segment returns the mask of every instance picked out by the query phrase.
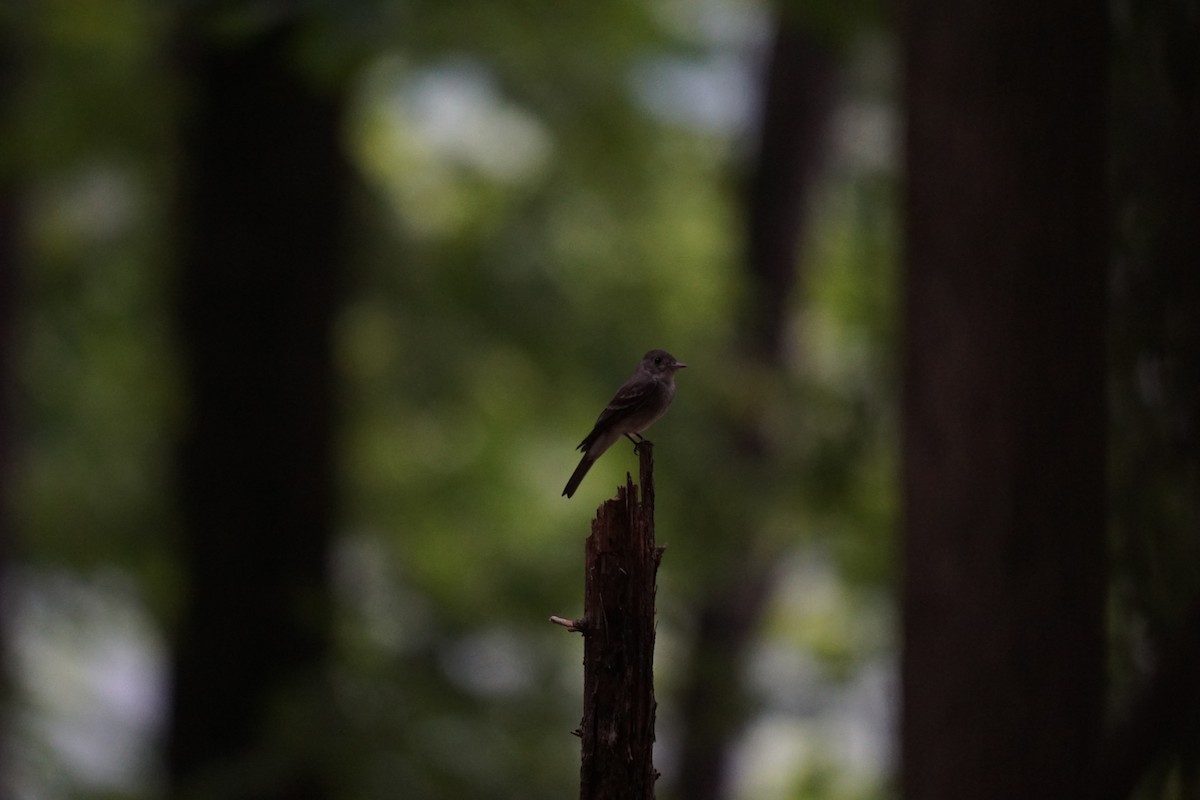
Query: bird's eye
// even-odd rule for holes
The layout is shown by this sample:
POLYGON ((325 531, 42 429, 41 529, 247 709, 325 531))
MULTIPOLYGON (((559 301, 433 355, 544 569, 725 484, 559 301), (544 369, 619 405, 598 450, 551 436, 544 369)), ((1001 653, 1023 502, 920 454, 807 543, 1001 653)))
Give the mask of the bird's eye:
POLYGON ((657 365, 661 365, 662 361, 662 357, 656 357, 653 362, 657 365))

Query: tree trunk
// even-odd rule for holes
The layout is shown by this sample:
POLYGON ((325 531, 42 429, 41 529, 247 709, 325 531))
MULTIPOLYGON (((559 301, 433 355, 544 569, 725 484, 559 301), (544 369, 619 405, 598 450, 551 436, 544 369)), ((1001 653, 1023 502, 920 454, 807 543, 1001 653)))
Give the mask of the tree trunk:
MULTIPOLYGON (((750 290, 743 323, 742 358, 772 371, 784 369, 793 291, 798 281, 798 256, 806 229, 806 204, 812 193, 832 115, 836 66, 833 53, 788 13, 780 13, 764 74, 758 149, 745 190, 746 266, 750 290)), ((745 722, 749 709, 742 689, 747 655, 775 586, 778 561, 773 547, 759 545, 763 537, 757 518, 751 513, 740 530, 725 532, 737 545, 729 549, 721 570, 696 608, 696 632, 680 699, 681 739, 679 765, 671 794, 681 800, 719 800, 729 795, 729 753, 745 722)), ((764 471, 774 457, 759 417, 751 414, 730 423, 744 473, 764 471)))
POLYGON ((599 509, 585 544, 586 560, 584 619, 571 626, 584 634, 584 713, 581 725, 581 800, 653 800, 658 774, 653 765, 656 706, 653 675, 656 575, 664 548, 655 546, 653 463, 652 445, 647 442, 640 445, 641 499, 632 479, 599 509))
MULTIPOLYGON (((330 343, 341 235, 343 164, 339 141, 339 109, 310 86, 291 63, 291 30, 285 25, 246 36, 227 34, 190 41, 191 111, 183 126, 179 309, 185 367, 191 393, 179 462, 186 596, 176 636, 168 766, 173 790, 204 797, 319 798, 327 795, 306 754, 283 752, 272 738, 281 702, 301 719, 295 701, 316 684, 327 645, 327 565, 334 517, 332 447, 334 380, 330 343)), ((205 30, 194 19, 189 30, 205 30)))
POLYGON ((903 11, 908 178, 903 423, 904 550, 902 784, 907 800, 1084 797, 1088 792, 1102 721, 1104 673, 1105 423, 1104 325, 1107 241, 1105 189, 1106 23, 1103 4, 937 0, 909 0, 903 11))
MULTIPOLYGON (((26 242, 23 203, 24 177, 13 154, 17 151, 19 88, 24 79, 24 55, 15 25, 0 23, 0 150, 4 155, 0 167, 0 595, 9 595, 7 583, 15 544, 11 481, 14 469, 15 416, 14 402, 16 351, 16 328, 26 242)), ((9 711, 0 712, 0 785, 10 785, 11 753, 9 734, 13 730, 9 711)), ((0 629, 0 696, 11 698, 9 633, 11 623, 0 629)))

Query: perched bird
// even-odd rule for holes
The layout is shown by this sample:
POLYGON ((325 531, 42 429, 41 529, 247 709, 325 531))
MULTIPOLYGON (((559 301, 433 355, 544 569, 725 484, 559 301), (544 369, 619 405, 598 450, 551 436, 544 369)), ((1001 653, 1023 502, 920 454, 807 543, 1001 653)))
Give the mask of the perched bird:
POLYGON ((657 349, 645 353, 633 376, 623 385, 599 416, 593 428, 578 447, 585 454, 564 488, 563 495, 570 499, 592 465, 600 456, 623 436, 638 444, 643 440, 640 434, 665 413, 675 395, 674 375, 676 371, 686 366, 666 351, 657 349))

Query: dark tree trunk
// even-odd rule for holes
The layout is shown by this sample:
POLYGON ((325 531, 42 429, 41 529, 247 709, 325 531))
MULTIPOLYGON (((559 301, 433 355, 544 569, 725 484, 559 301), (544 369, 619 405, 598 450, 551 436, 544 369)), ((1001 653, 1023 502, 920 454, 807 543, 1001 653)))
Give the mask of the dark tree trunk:
POLYGON ((753 289, 745 326, 752 332, 746 348, 750 356, 777 366, 783 362, 789 314, 798 277, 797 260, 806 230, 808 203, 822 162, 834 104, 836 65, 831 48, 785 13, 779 18, 764 74, 758 148, 745 195, 746 265, 753 289))
MULTIPOLYGON (((22 202, 24 181, 12 157, 18 128, 17 109, 18 87, 22 79, 23 61, 19 48, 18 33, 14 25, 0 23, 0 150, 5 162, 0 164, 0 594, 5 596, 15 536, 11 503, 13 496, 11 483, 14 467, 15 411, 14 407, 16 324, 25 243, 22 202)), ((10 751, 8 733, 11 729, 7 711, 0 713, 0 785, 7 785, 10 751)), ((0 697, 8 698, 10 689, 8 625, 0 628, 0 697)))
POLYGON ((581 727, 581 800, 653 800, 658 774, 653 765, 656 710, 653 669, 656 621, 656 577, 663 550, 655 544, 653 461, 652 445, 648 441, 639 448, 641 496, 630 478, 615 498, 605 502, 598 511, 586 544, 585 616, 575 627, 584 633, 584 712, 581 727))
POLYGON ((16 317, 24 239, 21 208, 22 180, 11 160, 17 131, 16 104, 19 64, 15 39, 16 31, 0 24, 0 148, 5 154, 6 163, 0 163, 0 576, 6 571, 13 537, 10 505, 12 494, 8 484, 12 468, 13 418, 12 413, 16 317))
POLYGON ((907 800, 1086 797, 1102 723, 1104 672, 1105 423, 1104 328, 1107 241, 1105 189, 1106 23, 1103 3, 970 0, 909 0, 903 10, 908 173, 903 422, 904 551, 902 785, 907 800))
MULTIPOLYGON (((0 176, 0 581, 7 570, 13 547, 14 532, 12 524, 10 483, 13 467, 13 444, 14 440, 13 403, 15 336, 18 290, 20 284, 22 228, 17 185, 6 176, 0 176)), ((0 653, 5 647, 0 643, 0 653)))
MULTIPOLYGON (((743 358, 772 370, 783 368, 790 310, 798 274, 798 254, 806 228, 806 204, 814 187, 832 114, 836 68, 833 53, 787 14, 780 15, 764 73, 758 149, 745 191, 746 264, 751 290, 745 312, 743 358)), ((747 517, 744 529, 727 533, 739 543, 722 566, 723 579, 713 584, 696 610, 696 631, 680 702, 681 751, 673 795, 682 800, 719 800, 729 795, 728 770, 731 745, 740 733, 749 711, 742 688, 746 658, 775 585, 776 558, 770 547, 759 546, 761 534, 753 517, 747 517)), ((739 420, 733 433, 741 461, 759 471, 774 457, 757 418, 739 420)))
POLYGON ((339 108, 305 81, 292 62, 291 31, 285 26, 241 37, 228 33, 185 43, 184 68, 193 88, 182 132, 179 319, 190 396, 179 464, 186 596, 176 636, 168 765, 172 788, 205 796, 273 798, 326 797, 320 779, 298 754, 276 751, 272 729, 281 706, 316 686, 327 644, 327 563, 334 519, 332 439, 334 384, 330 342, 340 248, 344 169, 339 140, 339 108))

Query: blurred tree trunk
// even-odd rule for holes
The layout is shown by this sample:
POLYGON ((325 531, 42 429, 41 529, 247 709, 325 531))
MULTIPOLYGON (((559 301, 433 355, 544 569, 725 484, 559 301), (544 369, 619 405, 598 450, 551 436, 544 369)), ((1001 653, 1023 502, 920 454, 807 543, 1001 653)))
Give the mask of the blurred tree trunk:
POLYGON ((319 798, 327 796, 311 753, 294 753, 298 741, 318 752, 323 731, 309 715, 319 706, 320 672, 327 647, 329 591, 327 569, 334 517, 332 443, 334 380, 330 344, 341 239, 344 165, 339 142, 340 111, 337 102, 318 93, 292 63, 292 30, 285 25, 247 34, 200 34, 204 26, 194 20, 183 48, 185 77, 192 87, 183 128, 180 184, 179 317, 190 396, 179 464, 187 594, 176 639, 168 761, 170 781, 177 794, 232 798, 319 798), (288 716, 290 751, 280 743, 288 716))
MULTIPOLYGON (((11 19, 7 24, 0 23, 0 160, 0 245, 0 595, 5 595, 15 537, 13 521, 11 479, 14 466, 14 439, 15 333, 25 240, 22 209, 23 181, 17 155, 20 151, 16 99, 23 69, 18 28, 11 19)), ((0 787, 11 787, 8 713, 0 714, 0 787)), ((0 628, 0 697, 9 698, 10 690, 8 625, 0 628)))
MULTIPOLYGON (((13 390, 16 380, 14 364, 17 304, 20 281, 22 229, 19 190, 10 175, 0 175, 0 583, 8 569, 15 534, 12 519, 10 479, 12 474, 14 451, 14 425, 13 390)), ((5 652, 3 637, 5 629, 0 627, 0 653, 5 652)), ((0 86, 5 83, 0 75, 0 86)))
MULTIPOLYGON (((798 281, 798 254, 805 233, 806 209, 821 161, 832 114, 836 70, 833 52, 791 15, 784 13, 779 17, 765 71, 757 153, 745 194, 746 260, 750 288, 741 356, 749 363, 773 372, 783 369, 793 290, 798 281)), ((673 796, 688 800, 718 800, 729 795, 728 774, 730 751, 749 714, 742 687, 748 653, 775 585, 776 554, 759 541, 762 535, 751 518, 736 534, 736 546, 722 562, 720 580, 712 585, 696 612, 696 631, 680 701, 681 751, 673 796)), ((740 420, 734 434, 742 463, 761 465, 743 474, 759 474, 772 459, 770 443, 764 440, 759 419, 740 420)))
POLYGON ((1087 797, 1102 723, 1104 678, 1105 420, 1104 330, 1107 240, 1105 189, 1106 23, 1104 4, 1021 2, 1000 4, 979 0, 909 0, 903 7, 907 158, 903 462, 904 520, 902 788, 908 800, 1087 797))
MULTIPOLYGON (((20 218, 17 191, 6 175, 0 177, 0 594, 6 594, 15 537, 11 503, 11 480, 14 464, 14 414, 12 388, 15 384, 14 365, 14 338, 17 307, 16 294, 20 271, 19 259, 20 218)), ((12 703, 6 702, 0 716, 0 794, 10 783, 10 751, 8 733, 11 729, 8 710, 12 703)), ((12 690, 11 682, 8 625, 0 628, 0 695, 8 701, 12 690)), ((0 87, 6 83, 0 74, 0 87)))
POLYGON ((13 99, 16 95, 18 65, 13 38, 16 32, 0 25, 0 158, 5 159, 0 165, 0 575, 7 566, 12 537, 8 475, 11 469, 13 433, 11 404, 12 400, 15 321, 20 272, 22 233, 20 200, 21 190, 16 161, 17 126, 13 99))

